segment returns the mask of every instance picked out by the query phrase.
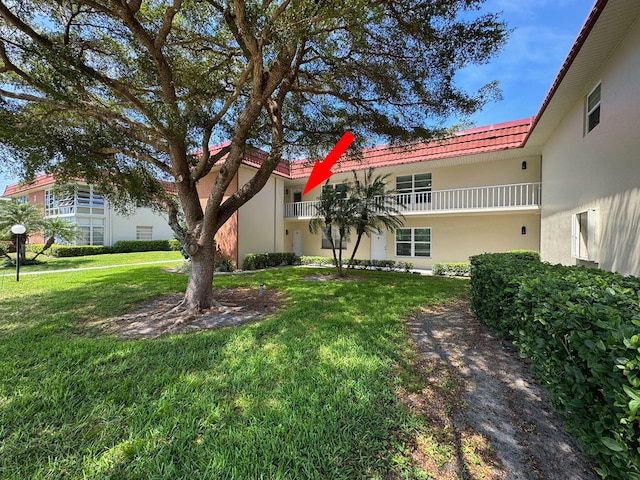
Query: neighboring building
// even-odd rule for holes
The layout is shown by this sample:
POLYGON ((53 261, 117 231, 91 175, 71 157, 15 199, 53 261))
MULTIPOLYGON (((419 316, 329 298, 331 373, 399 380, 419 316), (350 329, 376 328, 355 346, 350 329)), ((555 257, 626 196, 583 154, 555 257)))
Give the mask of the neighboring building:
MULTIPOLYGON (((77 224, 77 228, 84 235, 74 243, 80 245, 111 245, 120 240, 158 240, 173 239, 173 234, 165 218, 148 208, 139 208, 132 215, 124 216, 116 212, 108 203, 100 192, 92 186, 80 181, 72 185, 64 193, 55 188, 55 179, 49 175, 40 175, 30 184, 15 184, 7 186, 3 196, 17 202, 31 203, 42 206, 45 217, 59 217, 68 219, 77 224)), ((35 235, 30 237, 31 243, 44 243, 44 238, 35 235)))

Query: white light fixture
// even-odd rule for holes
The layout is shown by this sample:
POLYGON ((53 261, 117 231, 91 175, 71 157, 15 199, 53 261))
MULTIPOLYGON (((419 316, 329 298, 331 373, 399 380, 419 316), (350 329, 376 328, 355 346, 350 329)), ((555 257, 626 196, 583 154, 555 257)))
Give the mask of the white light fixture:
POLYGON ((24 225, 18 224, 16 224, 11 227, 11 231, 13 234, 20 235, 24 234, 26 232, 26 228, 24 225))

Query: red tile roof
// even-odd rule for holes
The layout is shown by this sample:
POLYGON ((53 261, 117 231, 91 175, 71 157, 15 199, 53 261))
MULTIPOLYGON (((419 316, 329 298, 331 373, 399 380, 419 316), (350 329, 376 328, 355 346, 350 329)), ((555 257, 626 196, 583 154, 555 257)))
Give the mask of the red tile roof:
MULTIPOLYGON (((339 161, 333 169, 334 173, 376 167, 384 167, 492 152, 522 147, 534 117, 470 129, 458 132, 451 137, 443 140, 426 143, 417 143, 397 146, 383 145, 372 147, 364 150, 362 159, 346 157, 339 161)), ((309 176, 314 162, 307 160, 300 160, 291 162, 280 161, 273 173, 279 176, 290 179, 303 178, 309 176)), ((54 184, 55 182, 51 175, 40 175, 31 185, 15 184, 7 186, 3 196, 10 196, 21 192, 54 184)), ((269 154, 261 149, 251 149, 243 160, 243 164, 256 168, 260 167, 269 154)), ((214 152, 230 143, 227 142, 210 147, 210 151, 214 152)))
POLYGON ((2 196, 8 196, 13 195, 35 189, 39 189, 46 186, 53 185, 55 181, 52 175, 45 174, 36 177, 33 182, 29 184, 19 183, 13 184, 6 186, 5 190, 2 196))
MULTIPOLYGON (((521 147, 531 125, 533 118, 519 120, 470 129, 458 132, 451 137, 443 140, 426 143, 418 143, 398 146, 384 145, 369 148, 364 150, 362 159, 351 159, 347 157, 338 162, 332 170, 336 173, 373 167, 385 167, 404 164, 422 162, 498 151, 521 147)), ((291 162, 291 178, 301 178, 309 176, 314 163, 307 160, 291 162)))

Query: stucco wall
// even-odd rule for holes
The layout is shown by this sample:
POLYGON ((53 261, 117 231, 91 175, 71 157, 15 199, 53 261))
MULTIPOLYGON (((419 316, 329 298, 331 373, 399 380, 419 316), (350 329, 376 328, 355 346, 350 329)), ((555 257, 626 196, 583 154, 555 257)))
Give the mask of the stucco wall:
MULTIPOLYGON (((263 188, 255 196, 238 210, 238 255, 241 265, 245 254, 252 253, 280 252, 284 250, 284 201, 284 180, 280 177, 272 175, 263 188)), ((239 188, 252 178, 256 170, 248 167, 242 167, 239 171, 239 188)))
POLYGON ((162 215, 149 208, 138 208, 131 216, 124 216, 117 213, 108 207, 105 225, 105 237, 104 241, 105 245, 111 245, 120 240, 136 240, 136 226, 152 226, 152 240, 168 240, 174 238, 173 232, 168 224, 168 220, 162 215))
MULTIPOLYGON (((395 188, 396 176, 423 173, 432 173, 432 190, 444 190, 462 188, 536 182, 540 182, 540 158, 536 156, 523 156, 514 158, 452 166, 442 166, 445 162, 435 161, 375 169, 374 176, 390 174, 387 181, 389 190, 395 188), (522 161, 526 161, 526 169, 522 168, 522 161)), ((285 198, 285 202, 289 203, 293 201, 293 192, 304 188, 306 179, 292 181, 286 185, 290 193, 285 198)), ((339 183, 345 179, 353 180, 353 173, 340 173, 331 177, 331 183, 339 183)), ((302 200, 307 201, 316 200, 321 194, 321 185, 305 195, 302 200)), ((359 171, 358 175, 361 180, 364 175, 365 171, 359 171)))
MULTIPOLYGON (((431 268, 435 262, 461 262, 468 261, 469 256, 489 252, 502 252, 514 249, 538 250, 540 234, 539 224, 541 219, 537 213, 506 213, 500 214, 448 215, 428 215, 407 217, 404 223, 405 228, 431 228, 431 258, 395 256, 395 234, 387 231, 386 238, 387 259, 398 261, 410 261, 418 268, 431 268), (522 234, 522 226, 526 227, 526 234, 522 234)), ((293 235, 296 230, 301 230, 303 238, 303 255, 331 257, 331 249, 321 249, 321 235, 308 233, 308 221, 289 221, 285 226, 289 233, 287 237, 287 251, 293 251, 293 235)), ((355 258, 367 259, 371 258, 370 239, 364 236, 355 258)), ((351 253, 356 239, 351 237, 343 254, 348 258, 351 253)))
MULTIPOLYGON (((216 235, 216 248, 223 256, 231 258, 238 265, 238 238, 237 233, 238 215, 236 211, 219 230, 216 235)), ((206 210, 207 201, 217 175, 217 171, 210 173, 198 182, 197 186, 201 207, 206 210)), ((237 190, 238 186, 238 175, 236 174, 227 188, 223 197, 223 201, 237 190)))
POLYGON ((582 100, 573 106, 543 148, 542 174, 543 190, 543 204, 541 218, 541 254, 543 259, 553 263, 574 264, 579 263, 571 254, 571 227, 573 214, 591 208, 596 209, 598 221, 597 237, 599 268, 627 274, 640 275, 640 85, 640 25, 636 22, 635 26, 601 72, 594 72, 593 81, 585 87, 582 100), (584 136, 584 98, 601 81, 601 121, 592 131, 584 136))

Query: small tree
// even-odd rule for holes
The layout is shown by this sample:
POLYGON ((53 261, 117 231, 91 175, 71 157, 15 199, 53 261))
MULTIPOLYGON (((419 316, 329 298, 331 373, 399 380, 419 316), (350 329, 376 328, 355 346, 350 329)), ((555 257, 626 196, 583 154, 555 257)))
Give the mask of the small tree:
POLYGON ((334 186, 327 181, 324 186, 316 210, 316 216, 310 220, 309 227, 310 232, 315 234, 321 231, 327 238, 331 246, 332 252, 337 273, 340 277, 344 275, 342 261, 343 242, 348 238, 349 232, 352 227, 353 209, 353 203, 350 197, 352 185, 346 181, 334 186), (336 248, 336 242, 334 238, 334 231, 338 233, 338 248, 336 248))
POLYGON ((353 171, 354 181, 351 196, 353 207, 353 225, 356 235, 356 242, 347 266, 347 270, 353 266, 355 256, 363 235, 369 236, 373 233, 381 234, 383 230, 393 230, 403 226, 404 218, 401 212, 402 205, 392 196, 394 192, 385 190, 387 175, 373 177, 374 169, 370 167, 365 174, 361 183, 358 178, 357 172, 353 171))
POLYGON ((26 257, 26 249, 24 248, 28 234, 42 231, 43 225, 42 213, 39 207, 35 205, 26 203, 17 203, 10 201, 0 202, 0 236, 4 239, 10 240, 17 248, 16 235, 11 232, 12 225, 20 224, 25 226, 27 234, 20 236, 20 256, 23 261, 26 257))
MULTIPOLYGON (((26 260, 26 250, 25 246, 28 236, 36 233, 43 232, 48 237, 42 249, 35 255, 34 260, 52 246, 57 238, 67 241, 71 241, 81 236, 74 223, 66 219, 51 217, 53 218, 43 218, 43 214, 41 208, 37 205, 25 203, 20 204, 10 201, 0 202, 0 238, 5 239, 10 239, 13 244, 16 244, 16 236, 10 232, 11 227, 16 224, 21 224, 25 226, 27 234, 21 236, 21 246, 20 250, 21 254, 21 260, 26 260)), ((10 258, 7 253, 3 252, 5 257, 10 258)))
POLYGON ((66 219, 53 217, 51 218, 46 218, 42 220, 45 236, 49 236, 48 237, 42 249, 34 256, 33 261, 42 254, 54 244, 57 238, 67 242, 69 242, 82 237, 82 233, 77 228, 76 224, 66 219))
POLYGON ((353 265, 356 253, 364 235, 370 236, 374 232, 381 233, 383 229, 394 229, 402 226, 404 218, 400 211, 401 207, 392 195, 394 191, 385 191, 385 180, 389 175, 373 177, 374 169, 370 168, 360 183, 357 172, 353 172, 354 182, 346 181, 334 186, 325 184, 316 209, 316 216, 310 220, 309 229, 312 233, 324 232, 330 243, 338 276, 345 276, 353 265), (342 264, 342 242, 348 238, 352 230, 356 233, 356 241, 351 255, 346 267, 342 264), (333 235, 334 231, 338 233, 338 249, 333 235))

